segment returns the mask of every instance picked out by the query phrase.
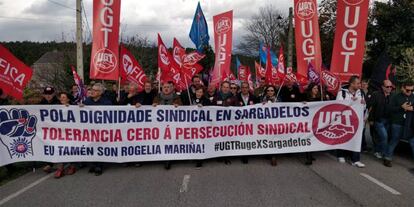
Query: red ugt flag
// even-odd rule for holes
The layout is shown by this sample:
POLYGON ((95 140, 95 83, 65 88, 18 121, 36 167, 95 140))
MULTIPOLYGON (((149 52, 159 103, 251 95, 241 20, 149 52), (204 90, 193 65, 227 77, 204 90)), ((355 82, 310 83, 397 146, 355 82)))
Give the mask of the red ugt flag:
POLYGON ((350 77, 354 75, 360 76, 362 73, 362 68, 365 50, 365 40, 369 11, 369 0, 337 0, 337 10, 336 29, 335 33, 331 64, 331 72, 340 78, 341 82, 347 82, 350 77))
POLYGON ((121 0, 93 0, 93 41, 91 58, 90 75, 90 79, 118 80, 119 72, 118 68, 119 60, 119 45, 118 41, 119 37, 120 8, 121 0))
POLYGON ((295 22, 295 39, 297 59, 297 70, 300 75, 307 76, 307 71, 308 63, 312 63, 312 64, 319 73, 322 63, 322 58, 320 41, 319 24, 318 25, 317 0, 294 0, 295 22))
POLYGON ((30 80, 32 76, 32 72, 31 68, 27 66, 22 62, 15 57, 11 52, 1 45, 0 46, 0 87, 4 93, 9 95, 19 100, 23 98, 23 91, 25 87, 30 80))
POLYGON ((213 17, 214 29, 215 53, 215 62, 213 74, 213 78, 211 81, 214 86, 222 82, 224 76, 225 79, 231 73, 230 69, 231 61, 232 43, 233 37, 232 39, 233 29, 233 11, 230 11, 217 15, 213 17))

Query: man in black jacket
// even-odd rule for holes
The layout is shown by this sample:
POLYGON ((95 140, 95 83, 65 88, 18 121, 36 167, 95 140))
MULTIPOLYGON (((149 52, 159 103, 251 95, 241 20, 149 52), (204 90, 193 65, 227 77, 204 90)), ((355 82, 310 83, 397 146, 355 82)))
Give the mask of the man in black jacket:
POLYGON ((60 104, 60 103, 55 94, 55 91, 53 87, 45 87, 43 93, 43 97, 39 104, 42 105, 55 105, 60 104))
MULTIPOLYGON (((286 81, 285 86, 283 86, 280 92, 280 97, 283 103, 284 102, 299 102, 303 101, 303 96, 300 91, 298 86, 294 83, 291 81, 286 81)), ((278 96, 277 98, 279 98, 278 96)))
MULTIPOLYGON (((259 101, 254 95, 250 93, 250 86, 248 82, 242 82, 241 85, 241 92, 237 94, 237 102, 239 106, 244 106, 253 105, 259 103, 259 101)), ((242 158, 242 162, 245 164, 249 163, 248 162, 248 158, 247 156, 243 156, 242 158)))
POLYGON ((200 76, 196 75, 192 77, 192 83, 189 88, 181 93, 181 98, 183 105, 191 105, 190 102, 191 98, 195 96, 195 88, 203 85, 200 76))
MULTIPOLYGON (((37 104, 44 105, 56 105, 60 104, 60 103, 55 94, 55 91, 53 87, 47 86, 49 87, 45 87, 43 93, 43 97, 41 101, 37 104)), ((43 171, 47 173, 53 172, 52 171, 52 169, 53 163, 46 163, 46 166, 43 167, 43 171)))
POLYGON ((149 80, 147 80, 144 84, 144 91, 138 94, 138 101, 139 105, 151 105, 153 104, 153 100, 157 93, 156 89, 153 89, 152 86, 152 82, 149 80))
POLYGON ((239 107, 240 106, 244 106, 253 105, 259 103, 259 102, 258 98, 251 93, 250 92, 250 86, 248 82, 242 82, 241 85, 241 92, 237 94, 237 99, 239 107))
MULTIPOLYGON (((98 83, 95 83, 92 87, 92 91, 91 96, 86 99, 84 103, 84 105, 100 106, 105 105, 112 105, 112 102, 108 98, 104 96, 105 88, 102 84, 98 83)), ((90 164, 93 165, 90 167, 89 172, 91 173, 95 173, 96 176, 100 176, 103 172, 103 167, 102 163, 95 162, 90 164)), ((83 107, 83 104, 79 106, 83 107)))
POLYGON ((377 135, 376 138, 377 138, 374 142, 374 155, 381 160, 386 153, 386 148, 389 134, 388 133, 390 124, 389 119, 390 108, 389 108, 391 93, 393 87, 392 82, 388 80, 384 80, 382 85, 381 90, 373 92, 371 98, 367 102, 367 107, 370 112, 369 119, 370 125, 372 122, 377 135))
MULTIPOLYGON (((414 88, 414 82, 406 82, 402 84, 401 92, 393 96, 392 97, 390 102, 391 134, 391 138, 389 143, 388 148, 384 157, 384 165, 388 167, 392 167, 391 162, 395 147, 397 146, 403 134, 407 115, 409 113, 413 113, 414 95, 413 96, 414 88)), ((413 151, 414 149, 414 138, 410 138, 410 144, 413 151)))

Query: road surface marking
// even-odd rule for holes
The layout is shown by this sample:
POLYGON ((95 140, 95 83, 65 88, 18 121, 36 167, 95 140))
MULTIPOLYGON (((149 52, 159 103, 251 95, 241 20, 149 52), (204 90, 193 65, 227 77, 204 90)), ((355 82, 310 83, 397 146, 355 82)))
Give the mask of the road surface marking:
POLYGON ((187 192, 188 188, 188 185, 190 181, 190 175, 184 175, 183 182, 180 189, 180 193, 187 192))
POLYGON ((395 195, 401 195, 401 193, 390 187, 378 180, 374 178, 369 175, 364 173, 360 173, 360 175, 366 178, 370 181, 378 185, 384 189, 395 195))
POLYGON ((53 173, 50 174, 41 178, 27 186, 16 192, 12 194, 1 200, 0 201, 0 206, 4 204, 14 198, 20 195, 37 185, 44 181, 53 176, 53 173))

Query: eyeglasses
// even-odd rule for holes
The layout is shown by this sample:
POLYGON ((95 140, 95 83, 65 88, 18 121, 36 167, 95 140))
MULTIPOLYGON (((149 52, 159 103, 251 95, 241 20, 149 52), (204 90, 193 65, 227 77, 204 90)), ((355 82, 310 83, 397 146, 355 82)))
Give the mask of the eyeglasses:
POLYGON ((414 92, 414 89, 404 89, 408 92, 414 92))
POLYGON ((386 88, 393 88, 393 86, 383 86, 386 88))

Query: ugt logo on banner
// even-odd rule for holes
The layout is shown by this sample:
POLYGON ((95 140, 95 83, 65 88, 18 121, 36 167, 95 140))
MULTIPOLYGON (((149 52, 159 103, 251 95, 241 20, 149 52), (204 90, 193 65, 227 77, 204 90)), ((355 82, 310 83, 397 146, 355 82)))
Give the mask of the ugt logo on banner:
POLYGON ((5 147, 8 151, 11 158, 24 158, 29 155, 33 155, 33 150, 32 141, 36 134, 36 128, 37 118, 34 116, 29 114, 29 112, 23 109, 12 109, 8 110, 4 109, 0 109, 0 140, 5 147))
POLYGON ((311 1, 299 1, 296 7, 296 11, 299 18, 303 20, 307 20, 313 18, 316 12, 316 5, 311 1))
POLYGON ((354 137, 358 130, 359 125, 359 121, 358 117, 356 113, 350 106, 339 104, 332 104, 324 107, 319 110, 316 114, 313 119, 312 126, 313 132, 316 138, 323 143, 330 145, 337 145, 345 143, 349 141, 354 137))
POLYGON ((311 63, 318 72, 320 71, 322 60, 320 41, 319 28, 317 10, 317 4, 316 0, 294 0, 295 16, 295 24, 297 25, 295 31, 296 46, 297 60, 297 72, 302 75, 306 77, 307 73, 308 64, 311 63))

